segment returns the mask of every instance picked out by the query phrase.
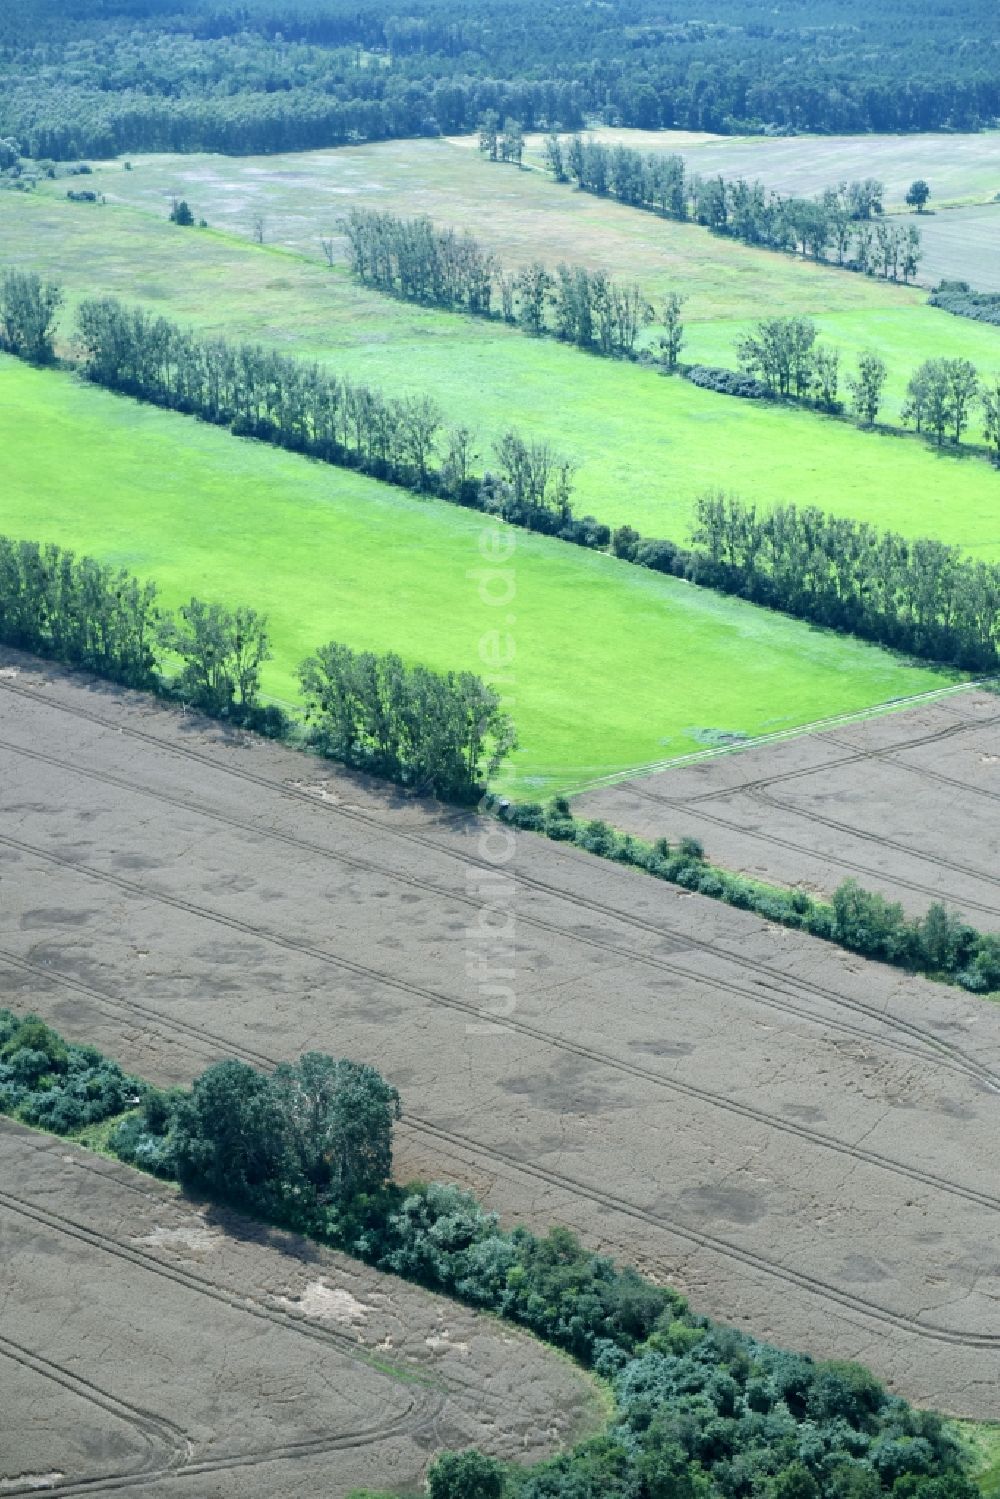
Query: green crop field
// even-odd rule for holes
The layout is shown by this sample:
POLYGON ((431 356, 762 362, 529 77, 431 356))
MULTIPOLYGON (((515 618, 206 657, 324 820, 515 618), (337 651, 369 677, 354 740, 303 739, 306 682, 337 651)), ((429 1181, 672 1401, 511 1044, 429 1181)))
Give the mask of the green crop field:
MULTIPOLYGON (((191 596, 255 605, 271 618, 275 657, 265 671, 265 690, 286 702, 296 696, 294 666, 317 645, 333 637, 363 648, 390 649, 438 668, 484 669, 479 644, 494 629, 512 636, 516 653, 505 687, 522 736, 513 789, 522 794, 572 789, 597 776, 696 750, 723 734, 766 734, 944 686, 948 676, 903 662, 880 650, 557 542, 509 531, 517 546, 508 564, 517 593, 498 605, 481 599, 483 556, 485 518, 228 435, 198 422, 99 391, 63 373, 37 371, 0 357, 0 532, 61 543, 157 579, 171 605, 191 596)), ((493 598, 508 592, 504 584, 487 583, 493 598)))
MULTIPOLYGON (((686 537, 692 499, 707 489, 724 487, 759 502, 811 503, 915 534, 932 534, 987 556, 1000 556, 1000 475, 979 457, 935 453, 919 438, 866 433, 813 413, 759 405, 709 393, 646 368, 607 361, 491 323, 409 306, 357 287, 344 271, 270 244, 259 248, 232 234, 175 228, 160 214, 125 205, 74 205, 53 196, 2 194, 0 198, 0 259, 58 277, 74 295, 108 293, 139 301, 200 329, 264 341, 381 385, 390 393, 429 392, 437 398, 450 423, 466 422, 479 433, 482 449, 509 424, 542 438, 578 461, 576 508, 614 524, 628 521, 650 534, 686 537)), ((916 293, 719 241, 693 227, 675 226, 538 181, 547 202, 590 203, 616 219, 683 232, 690 246, 728 255, 757 289, 727 303, 729 319, 716 316, 692 328, 690 355, 721 361, 750 312, 781 308, 780 283, 815 285, 813 311, 824 305, 819 291, 846 299, 820 318, 826 335, 846 347, 884 347, 897 370, 897 396, 905 373, 928 354, 965 353, 983 369, 1000 368, 1000 331, 921 306, 916 293), (769 293, 757 277, 761 264, 774 282, 769 293)), ((532 183, 533 175, 472 160, 475 170, 488 182, 532 183)), ((224 162, 218 170, 242 172, 247 164, 224 162)))

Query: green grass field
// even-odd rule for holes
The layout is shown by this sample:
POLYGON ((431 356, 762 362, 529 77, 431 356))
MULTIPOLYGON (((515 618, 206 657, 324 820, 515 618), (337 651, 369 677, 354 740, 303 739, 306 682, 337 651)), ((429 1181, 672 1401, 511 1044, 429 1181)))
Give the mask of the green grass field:
MULTIPOLYGON (((452 422, 466 421, 479 433, 484 451, 507 424, 552 441, 557 449, 578 459, 576 507, 610 523, 630 522, 650 534, 686 537, 692 500, 708 488, 724 487, 756 501, 810 503, 916 534, 933 534, 986 556, 1000 556, 1000 474, 978 458, 935 454, 921 439, 870 434, 808 412, 766 407, 705 392, 647 369, 599 359, 547 340, 537 341, 497 324, 416 308, 356 287, 345 272, 272 245, 258 248, 233 235, 175 228, 160 215, 129 206, 72 205, 53 196, 0 195, 1 259, 57 276, 75 294, 110 293, 148 305, 199 329, 272 343, 290 353, 308 355, 395 393, 431 392, 452 422)), ((878 343, 907 371, 928 351, 969 353, 983 368, 1000 367, 1000 331, 921 306, 915 293, 726 244, 754 284, 760 259, 774 279, 804 277, 843 297, 875 298, 870 305, 843 306, 823 317, 824 330, 837 342, 878 343)), ((741 322, 715 319, 692 330, 690 355, 723 360, 741 322)), ((530 182, 533 175, 472 163, 488 180, 530 182)), ((601 203, 599 209, 664 228, 651 216, 601 203)), ((556 201, 594 201, 540 182, 556 201)), ((700 247, 718 244, 693 226, 685 231, 700 247)))
POLYGON ((572 789, 597 776, 699 749, 717 733, 770 733, 947 685, 946 675, 904 663, 882 651, 554 541, 513 532, 516 597, 500 606, 480 599, 482 517, 435 502, 418 500, 366 479, 236 438, 190 419, 115 397, 59 372, 40 372, 0 357, 0 532, 61 543, 156 578, 171 605, 191 596, 252 604, 270 615, 275 654, 264 675, 266 692, 288 702, 296 696, 294 665, 329 637, 367 648, 391 649, 434 666, 483 670, 479 644, 493 629, 511 634, 517 652, 506 691, 522 735, 513 789, 521 795, 572 789))

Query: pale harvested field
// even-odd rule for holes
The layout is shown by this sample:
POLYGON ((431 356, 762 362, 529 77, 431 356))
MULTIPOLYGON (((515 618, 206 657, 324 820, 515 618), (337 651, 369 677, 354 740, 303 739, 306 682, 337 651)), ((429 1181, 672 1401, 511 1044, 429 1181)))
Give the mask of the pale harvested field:
POLYGON ((56 1487, 61 1494, 177 1495, 192 1499, 282 1499, 286 1496, 341 1496, 360 1486, 416 1488, 434 1451, 473 1444, 530 1461, 570 1441, 595 1418, 598 1397, 583 1374, 535 1341, 484 1317, 306 1242, 184 1198, 165 1184, 46 1135, 0 1120, 0 1288, 4 1309, 0 1348, 0 1402, 4 1411, 0 1490, 6 1496, 56 1487))
POLYGON ((926 285, 937 285, 942 279, 965 280, 980 291, 1000 292, 1000 202, 980 206, 951 209, 920 217, 923 251, 920 278, 926 285))
MULTIPOLYGON (((828 946, 526 834, 496 875, 507 840, 472 817, 422 805, 275 746, 247 743, 148 702, 24 666, 0 681, 2 913, 0 988, 18 1011, 35 1008, 72 1037, 87 1039, 158 1082, 190 1080, 209 1060, 234 1053, 264 1066, 314 1046, 377 1064, 404 1094, 397 1170, 467 1182, 506 1217, 543 1229, 558 1222, 688 1291, 699 1308, 786 1346, 865 1360, 907 1396, 980 1418, 1000 1416, 1000 1269, 996 1249, 1000 1197, 995 1150, 1000 1080, 1000 1011, 966 995, 856 960, 828 946)), ((70 1213, 61 1193, 48 1210, 70 1213)))
POLYGON ((1000 694, 973 689, 923 706, 711 758, 587 792, 574 800, 576 815, 603 819, 644 838, 698 836, 713 862, 755 877, 828 895, 848 876, 899 901, 913 914, 922 914, 933 900, 945 900, 981 930, 1000 931, 1000 694))
MULTIPOLYGON (((642 131, 600 126, 586 134, 599 141, 683 155, 689 170, 707 176, 762 178, 768 186, 785 193, 811 195, 842 182, 874 176, 886 183, 886 206, 902 206, 910 184, 915 178, 927 179, 932 191, 932 203, 984 201, 1000 193, 1000 130, 966 133, 867 134, 841 136, 725 137, 679 131, 642 131)), ((529 136, 529 158, 540 160, 544 136, 529 136)), ((465 137, 473 146, 477 138, 465 137)))

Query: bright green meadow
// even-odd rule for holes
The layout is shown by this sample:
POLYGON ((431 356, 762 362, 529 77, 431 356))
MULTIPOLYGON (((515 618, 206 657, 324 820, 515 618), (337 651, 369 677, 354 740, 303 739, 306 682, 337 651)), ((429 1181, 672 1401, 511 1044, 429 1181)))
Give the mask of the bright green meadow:
POLYGON ((946 686, 948 675, 903 662, 883 651, 555 541, 507 530, 516 550, 505 564, 482 556, 481 545, 492 529, 483 517, 229 435, 204 424, 102 392, 62 372, 42 372, 0 357, 0 532, 59 543, 156 578, 169 605, 192 596, 256 606, 270 617, 275 656, 264 672, 266 693, 288 702, 296 697, 295 665, 317 645, 333 637, 363 648, 390 649, 435 667, 488 671, 480 652, 494 630, 512 638, 516 654, 504 685, 522 737, 510 789, 523 795, 576 788, 595 777, 697 750, 724 733, 757 736, 946 686), (514 597, 503 580, 485 580, 494 603, 481 598, 483 567, 513 575, 514 597))
MULTIPOLYGON (((24 265, 61 279, 73 296, 112 293, 209 332, 264 341, 401 394, 427 392, 435 396, 450 423, 466 422, 478 432, 487 462, 491 440, 511 424, 578 460, 575 507, 615 525, 627 521, 649 534, 686 538, 693 499, 708 489, 724 488, 760 503, 810 503, 909 533, 934 535, 984 556, 1000 556, 1000 473, 966 447, 963 456, 936 452, 916 436, 872 434, 818 414, 722 397, 646 368, 604 360, 502 326, 403 304, 355 285, 344 271, 269 244, 258 248, 229 233, 179 229, 145 209, 126 205, 73 205, 52 196, 0 194, 0 262, 24 265)), ((765 312, 777 304, 753 301, 764 261, 767 276, 842 298, 822 321, 825 333, 844 348, 871 345, 885 349, 895 369, 905 373, 930 352, 968 354, 985 370, 1000 366, 1000 331, 921 306, 914 292, 876 286, 865 279, 726 243, 735 277, 743 266, 751 283, 741 297, 726 304, 727 315, 692 327, 689 356, 732 363, 731 342, 753 306, 765 312)), ((496 168, 496 180, 533 182, 557 201, 575 196, 528 174, 496 168)), ((693 226, 672 226, 685 232, 685 245, 712 249, 718 242, 693 226)), ((601 202, 597 207, 665 228, 655 217, 601 202)))

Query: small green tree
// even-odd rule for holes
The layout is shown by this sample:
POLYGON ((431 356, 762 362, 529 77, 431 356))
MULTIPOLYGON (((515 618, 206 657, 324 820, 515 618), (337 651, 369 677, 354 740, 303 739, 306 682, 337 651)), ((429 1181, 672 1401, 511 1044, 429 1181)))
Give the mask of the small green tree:
POLYGON ((179 200, 174 198, 169 215, 169 221, 181 226, 187 227, 195 225, 195 218, 186 200, 179 200))
POLYGON ((558 135, 553 131, 546 136, 544 151, 546 168, 551 171, 556 181, 561 183, 568 180, 568 175, 561 145, 558 135))
POLYGON ((681 313, 685 298, 675 293, 670 293, 666 298, 663 311, 664 332, 659 341, 665 368, 672 373, 676 371, 680 353, 685 336, 681 313))
POLYGON ((63 294, 58 284, 42 281, 36 274, 7 270, 0 277, 0 348, 27 361, 38 364, 50 363, 54 357, 54 329, 56 316, 63 302, 63 294))
POLYGON ((249 608, 239 607, 230 611, 219 605, 193 599, 160 627, 160 643, 181 658, 182 669, 176 686, 194 704, 213 714, 227 713, 234 707, 244 710, 254 707, 258 696, 260 668, 271 656, 266 617, 249 608))
POLYGON ((498 157, 499 139, 499 118, 495 110, 487 110, 479 122, 479 149, 481 153, 486 154, 491 161, 496 161, 498 157))
POLYGON ((460 1453, 443 1453, 429 1469, 427 1481, 427 1492, 431 1499, 502 1499, 504 1483, 504 1469, 497 1460, 473 1450, 460 1453))
POLYGON ((993 461, 1000 467, 1000 373, 981 389, 981 399, 984 420, 983 435, 992 452, 993 461))
POLYGON ((915 208, 918 213, 922 213, 931 194, 930 188, 927 182, 921 178, 912 182, 905 196, 905 200, 908 205, 915 208))
POLYGON ((500 153, 503 161, 513 161, 519 168, 522 162, 524 147, 524 138, 521 123, 515 119, 509 118, 504 121, 504 128, 500 143, 500 153))
POLYGON ((887 368, 883 360, 873 351, 864 351, 859 356, 856 374, 848 379, 848 388, 851 394, 852 410, 865 426, 873 428, 881 405, 883 392, 887 377, 887 368))

